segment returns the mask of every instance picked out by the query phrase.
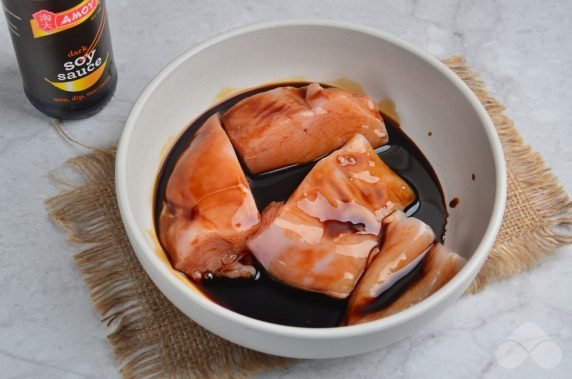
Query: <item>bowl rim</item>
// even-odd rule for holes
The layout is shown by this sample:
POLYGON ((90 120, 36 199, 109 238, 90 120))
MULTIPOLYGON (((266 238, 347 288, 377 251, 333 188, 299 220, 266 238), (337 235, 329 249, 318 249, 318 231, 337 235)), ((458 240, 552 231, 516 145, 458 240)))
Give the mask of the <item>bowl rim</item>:
POLYGON ((120 213, 137 257, 141 262, 143 253, 160 275, 164 278, 191 302, 207 311, 241 327, 280 336, 324 340, 363 335, 389 329, 412 320, 438 306, 451 296, 462 283, 475 276, 487 257, 493 245, 501 225, 506 201, 507 177, 503 150, 495 126, 477 97, 456 74, 435 57, 411 44, 389 34, 373 28, 340 21, 307 19, 295 19, 264 22, 240 27, 220 34, 205 41, 186 51, 173 60, 160 71, 141 93, 132 107, 125 124, 117 149, 115 182, 117 199, 120 213), (308 27, 308 26, 347 30, 364 34, 381 39, 409 52, 433 67, 448 79, 462 94, 476 112, 485 132, 493 154, 496 182, 493 210, 483 237, 474 252, 465 265, 448 283, 425 300, 391 316, 362 324, 341 327, 311 328, 281 325, 255 319, 227 309, 188 287, 173 275, 146 242, 144 233, 138 230, 128 199, 125 171, 132 132, 137 126, 137 119, 152 94, 162 81, 188 59, 200 52, 220 42, 254 32, 283 28, 308 27))

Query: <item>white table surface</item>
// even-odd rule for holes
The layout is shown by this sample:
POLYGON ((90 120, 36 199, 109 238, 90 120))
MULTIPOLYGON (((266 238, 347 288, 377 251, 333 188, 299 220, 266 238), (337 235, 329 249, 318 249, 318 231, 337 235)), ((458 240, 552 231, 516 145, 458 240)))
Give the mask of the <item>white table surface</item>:
MULTIPOLYGON (((376 27, 423 47, 441 58, 459 52, 482 74, 491 92, 505 104, 527 142, 543 155, 570 194, 572 190, 572 21, 572 2, 568 0, 485 1, 377 1, 233 1, 117 0, 108 2, 114 49, 120 75, 116 96, 101 113, 89 119, 64 124, 69 133, 89 145, 105 145, 117 141, 131 106, 141 90, 162 67, 186 49, 221 32, 245 24, 281 18, 331 18, 376 27)), ((105 337, 106 332, 88 298, 82 279, 71 258, 78 247, 67 244, 64 234, 49 221, 42 201, 58 192, 47 176, 48 171, 60 167, 66 158, 85 152, 64 142, 51 127, 49 118, 36 111, 26 100, 4 18, 0 20, 0 378, 36 378, 117 377, 117 366, 105 337)), ((303 362, 283 371, 268 373, 260 377, 315 378, 443 377, 572 378, 572 247, 563 248, 532 271, 488 287, 480 295, 464 297, 421 332, 384 350, 345 359, 303 362), (532 337, 538 327, 553 341, 514 369, 505 368, 511 361, 496 355, 513 331, 520 326, 521 338, 532 337)))

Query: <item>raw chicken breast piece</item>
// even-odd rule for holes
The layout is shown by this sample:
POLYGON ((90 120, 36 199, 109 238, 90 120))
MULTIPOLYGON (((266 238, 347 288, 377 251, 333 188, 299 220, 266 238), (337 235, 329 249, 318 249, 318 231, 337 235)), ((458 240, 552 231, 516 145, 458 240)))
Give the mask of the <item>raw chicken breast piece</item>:
POLYGON ((164 203, 159 222, 160 240, 176 269, 183 272, 195 280, 199 280, 206 274, 229 277, 249 277, 255 275, 255 269, 239 262, 248 253, 245 244, 246 239, 258 226, 260 217, 247 181, 232 146, 220 124, 218 115, 212 115, 197 132, 189 145, 178 159, 166 186, 164 203))
MULTIPOLYGON (((426 247, 428 238, 422 237, 426 234, 421 229, 430 228, 419 221, 418 222, 426 226, 420 226, 418 236, 415 240, 410 239, 413 230, 407 235, 401 234, 403 241, 391 247, 387 247, 387 238, 380 252, 366 271, 355 290, 350 299, 346 319, 348 325, 358 324, 375 320, 394 314, 422 301, 431 295, 447 283, 464 265, 465 259, 445 247, 440 243, 433 244, 428 248, 426 247), (418 270, 416 278, 408 284, 402 292, 392 299, 386 304, 382 302, 374 303, 379 296, 383 296, 397 281, 412 271, 413 269, 418 270), (396 259, 387 259, 386 255, 391 251, 396 259), (407 260, 407 256, 416 258, 407 260), (401 254, 397 253, 402 250, 401 254)), ((393 241, 400 238, 400 236, 391 236, 389 228, 387 237, 393 241)))
POLYGON ((239 102, 222 116, 222 123, 239 155, 252 173, 256 174, 296 164, 300 164, 312 161, 340 147, 356 134, 363 134, 374 148, 388 143, 388 135, 378 107, 370 97, 360 94, 354 94, 344 90, 335 88, 322 88, 317 82, 305 87, 300 88, 290 87, 281 87, 251 96, 239 102))
POLYGON ((395 211, 383 219, 382 224, 381 239, 382 243, 377 254, 367 268, 351 297, 348 307, 349 322, 353 324, 352 315, 360 314, 361 310, 369 305, 393 286, 400 279, 407 275, 419 264, 435 241, 435 234, 429 226, 415 218, 409 218, 401 211, 395 211))
POLYGON ((377 246, 377 238, 383 217, 395 209, 405 209, 415 198, 412 188, 380 160, 364 136, 357 135, 342 147, 317 163, 285 204, 273 203, 263 212, 261 226, 246 244, 262 265, 275 279, 301 289, 323 293, 336 298, 345 298, 350 294, 363 271, 371 251, 377 246))

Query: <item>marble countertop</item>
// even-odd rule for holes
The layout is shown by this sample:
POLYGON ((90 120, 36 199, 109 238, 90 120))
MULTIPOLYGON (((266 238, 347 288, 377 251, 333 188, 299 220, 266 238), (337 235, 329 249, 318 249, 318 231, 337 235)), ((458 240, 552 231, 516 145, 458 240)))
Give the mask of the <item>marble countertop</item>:
MULTIPOLYGON (((491 92, 504 103, 527 142, 543 155, 568 192, 572 193, 572 135, 570 131, 572 87, 572 3, 568 0, 533 1, 470 0, 410 1, 371 0, 337 1, 235 1, 115 0, 108 3, 115 54, 120 75, 119 85, 114 99, 102 112, 87 120, 64 123, 69 134, 89 145, 105 145, 117 141, 131 106, 141 90, 163 66, 186 49, 218 33, 245 24, 281 18, 325 18, 342 20, 375 27, 414 43, 443 58, 459 52, 483 75, 491 92)), ((49 221, 42 201, 58 192, 48 177, 48 171, 60 167, 67 158, 85 152, 67 143, 50 127, 50 119, 34 109, 26 100, 4 18, 0 16, 0 204, 0 377, 7 378, 110 378, 117 377, 117 366, 105 337, 106 332, 88 298, 83 282, 71 259, 78 247, 67 243, 64 234, 49 221)), ((572 367, 572 247, 563 248, 532 271, 506 281, 488 286, 481 294, 464 297, 422 331, 383 350, 356 357, 333 360, 303 362, 283 371, 264 374, 259 377, 316 378, 439 377, 570 378, 572 367), (521 342, 543 331, 552 342, 514 368, 514 360, 496 357, 511 336, 521 342)))

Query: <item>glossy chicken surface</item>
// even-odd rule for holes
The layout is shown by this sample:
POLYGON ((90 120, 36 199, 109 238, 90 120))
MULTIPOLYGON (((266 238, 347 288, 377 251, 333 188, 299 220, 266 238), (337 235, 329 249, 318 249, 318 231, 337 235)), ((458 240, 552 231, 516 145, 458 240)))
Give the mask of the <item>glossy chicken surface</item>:
POLYGON ((383 219, 381 235, 382 244, 378 252, 371 262, 352 295, 348 308, 349 322, 353 323, 351 317, 355 314, 359 315, 360 311, 389 289, 398 281, 409 273, 419 264, 435 241, 435 235, 429 226, 417 219, 407 217, 402 211, 396 211, 383 219))
POLYGON ((251 96, 239 102, 222 116, 222 123, 239 155, 252 173, 257 174, 288 166, 312 161, 340 147, 356 134, 362 134, 374 148, 388 143, 388 135, 377 105, 367 95, 355 94, 336 88, 322 88, 317 82, 305 87, 281 87, 251 96))
POLYGON ((352 295, 348 307, 346 321, 348 325, 357 324, 375 320, 391 315, 418 303, 431 295, 444 285, 462 268, 465 260, 439 243, 434 243, 435 236, 429 227, 421 221, 414 218, 407 218, 402 212, 394 212, 383 221, 387 224, 384 231, 383 243, 379 252, 367 269, 352 295), (379 301, 401 279, 410 274, 414 270, 418 270, 417 276, 393 299, 385 304, 379 301))
POLYGON ((364 136, 357 135, 342 147, 317 163, 285 204, 273 203, 264 211, 260 228, 249 240, 247 245, 257 259, 274 278, 285 283, 305 290, 323 293, 333 297, 345 298, 350 294, 361 275, 372 251, 377 245, 377 238, 383 217, 395 209, 403 209, 414 201, 415 195, 410 186, 380 160, 364 136))
POLYGON ((247 181, 231 144, 220 124, 218 115, 214 115, 199 129, 188 146, 178 159, 166 187, 164 203, 159 222, 159 231, 161 243, 168 253, 175 268, 185 273, 194 280, 200 280, 205 274, 229 277, 252 277, 255 273, 255 268, 241 263, 241 259, 248 253, 245 247, 245 240, 259 224, 260 217, 247 181))

